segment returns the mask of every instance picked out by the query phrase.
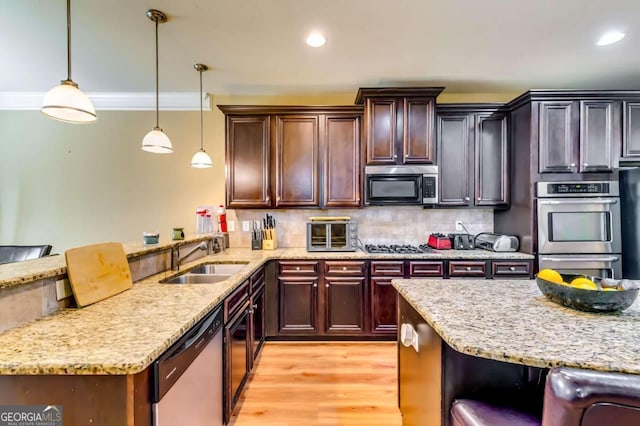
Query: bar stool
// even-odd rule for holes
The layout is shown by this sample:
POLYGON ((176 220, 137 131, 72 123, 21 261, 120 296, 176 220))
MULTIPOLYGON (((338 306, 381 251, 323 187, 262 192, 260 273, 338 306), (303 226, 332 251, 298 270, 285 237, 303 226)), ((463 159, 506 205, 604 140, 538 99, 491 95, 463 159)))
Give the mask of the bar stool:
POLYGON ((640 426, 640 376, 627 374, 594 371, 562 367, 555 367, 548 373, 545 386, 542 419, 507 407, 503 407, 475 400, 462 399, 454 401, 450 413, 452 426, 601 426, 605 425, 626 426, 640 426))

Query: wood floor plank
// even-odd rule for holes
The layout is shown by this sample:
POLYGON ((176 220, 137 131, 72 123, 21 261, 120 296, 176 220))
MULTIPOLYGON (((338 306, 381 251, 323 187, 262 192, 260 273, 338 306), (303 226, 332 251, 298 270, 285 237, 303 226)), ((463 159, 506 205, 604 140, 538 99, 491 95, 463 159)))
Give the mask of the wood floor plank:
POLYGON ((267 342, 264 347, 255 372, 249 382, 230 422, 230 426, 314 426, 400 426, 402 422, 397 403, 397 350, 395 342, 267 342))

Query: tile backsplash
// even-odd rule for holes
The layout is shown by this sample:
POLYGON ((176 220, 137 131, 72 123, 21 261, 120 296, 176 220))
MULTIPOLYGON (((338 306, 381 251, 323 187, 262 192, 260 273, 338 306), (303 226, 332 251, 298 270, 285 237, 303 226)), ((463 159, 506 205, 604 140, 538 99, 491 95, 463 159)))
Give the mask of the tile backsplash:
POLYGON ((242 232, 242 221, 262 220, 266 212, 275 218, 277 226, 277 239, 278 247, 306 247, 306 224, 311 216, 348 216, 357 221, 359 237, 364 244, 372 243, 383 244, 425 244, 428 235, 433 232, 455 233, 455 220, 461 220, 470 233, 493 232, 493 209, 425 209, 415 206, 398 206, 396 207, 368 207, 361 209, 332 209, 328 210, 308 209, 248 210, 239 209, 227 211, 227 219, 236 221, 235 231, 229 233, 230 247, 250 247, 250 232, 242 232))

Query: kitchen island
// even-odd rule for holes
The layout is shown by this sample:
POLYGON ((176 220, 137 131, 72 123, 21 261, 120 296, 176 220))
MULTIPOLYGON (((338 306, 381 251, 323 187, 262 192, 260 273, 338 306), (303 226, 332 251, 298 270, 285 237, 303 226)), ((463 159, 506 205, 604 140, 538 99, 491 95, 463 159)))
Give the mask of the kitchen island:
POLYGON ((405 323, 406 346, 399 342, 400 405, 407 424, 447 425, 451 400, 460 396, 493 399, 499 402, 518 403, 532 411, 540 410, 542 390, 547 369, 556 365, 595 370, 640 374, 640 339, 636 336, 640 326, 640 301, 636 301, 629 309, 620 313, 602 314, 581 312, 555 304, 544 297, 533 280, 412 280, 392 280, 399 293, 400 324, 405 323), (409 338, 412 331, 417 338, 413 341, 409 338), (417 424, 410 419, 419 419, 417 424))

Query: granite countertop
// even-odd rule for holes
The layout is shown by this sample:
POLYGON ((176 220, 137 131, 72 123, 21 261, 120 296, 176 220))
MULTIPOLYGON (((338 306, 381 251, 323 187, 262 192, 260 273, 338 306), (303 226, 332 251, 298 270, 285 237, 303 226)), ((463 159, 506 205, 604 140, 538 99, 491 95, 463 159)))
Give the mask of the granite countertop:
POLYGON ((201 263, 230 263, 249 262, 245 268, 224 281, 214 284, 169 285, 158 282, 178 273, 174 271, 167 271, 138 282, 131 289, 84 308, 69 308, 0 334, 0 374, 23 375, 44 374, 134 374, 142 371, 217 305, 266 260, 261 251, 238 256, 231 253, 207 256, 183 265, 183 272, 201 263))
POLYGON ((640 298, 630 308, 620 313, 586 313, 561 306, 546 299, 539 290, 534 280, 459 280, 410 279, 391 281, 399 292, 421 315, 449 346, 458 351, 469 355, 531 366, 548 368, 560 365, 595 370, 640 374, 640 298))
MULTIPOLYGON (((234 248, 182 265, 182 272, 202 263, 239 263, 248 262, 247 266, 227 280, 215 284, 167 285, 158 282, 178 273, 166 271, 135 283, 132 289, 82 309, 69 308, 0 334, 0 374, 134 374, 143 370, 176 341, 264 263, 272 259, 421 259, 430 258, 441 259, 472 258, 531 259, 532 256, 520 253, 495 253, 481 250, 465 251, 448 250, 432 254, 412 255, 392 255, 357 252, 344 253, 324 252, 308 253, 305 248, 286 248, 267 251, 253 251, 247 248, 234 248)), ((48 274, 65 275, 64 255, 38 260, 37 265, 26 262, 10 268, 14 275, 4 281, 0 272, 0 289, 3 283, 16 281, 15 271, 23 271, 26 277, 40 276, 36 267, 46 263, 48 274)), ((129 257, 140 255, 134 248, 125 246, 129 257)), ((142 246, 142 250, 160 250, 168 246, 159 245, 152 248, 142 246)), ((180 243, 187 244, 198 239, 180 243)))

